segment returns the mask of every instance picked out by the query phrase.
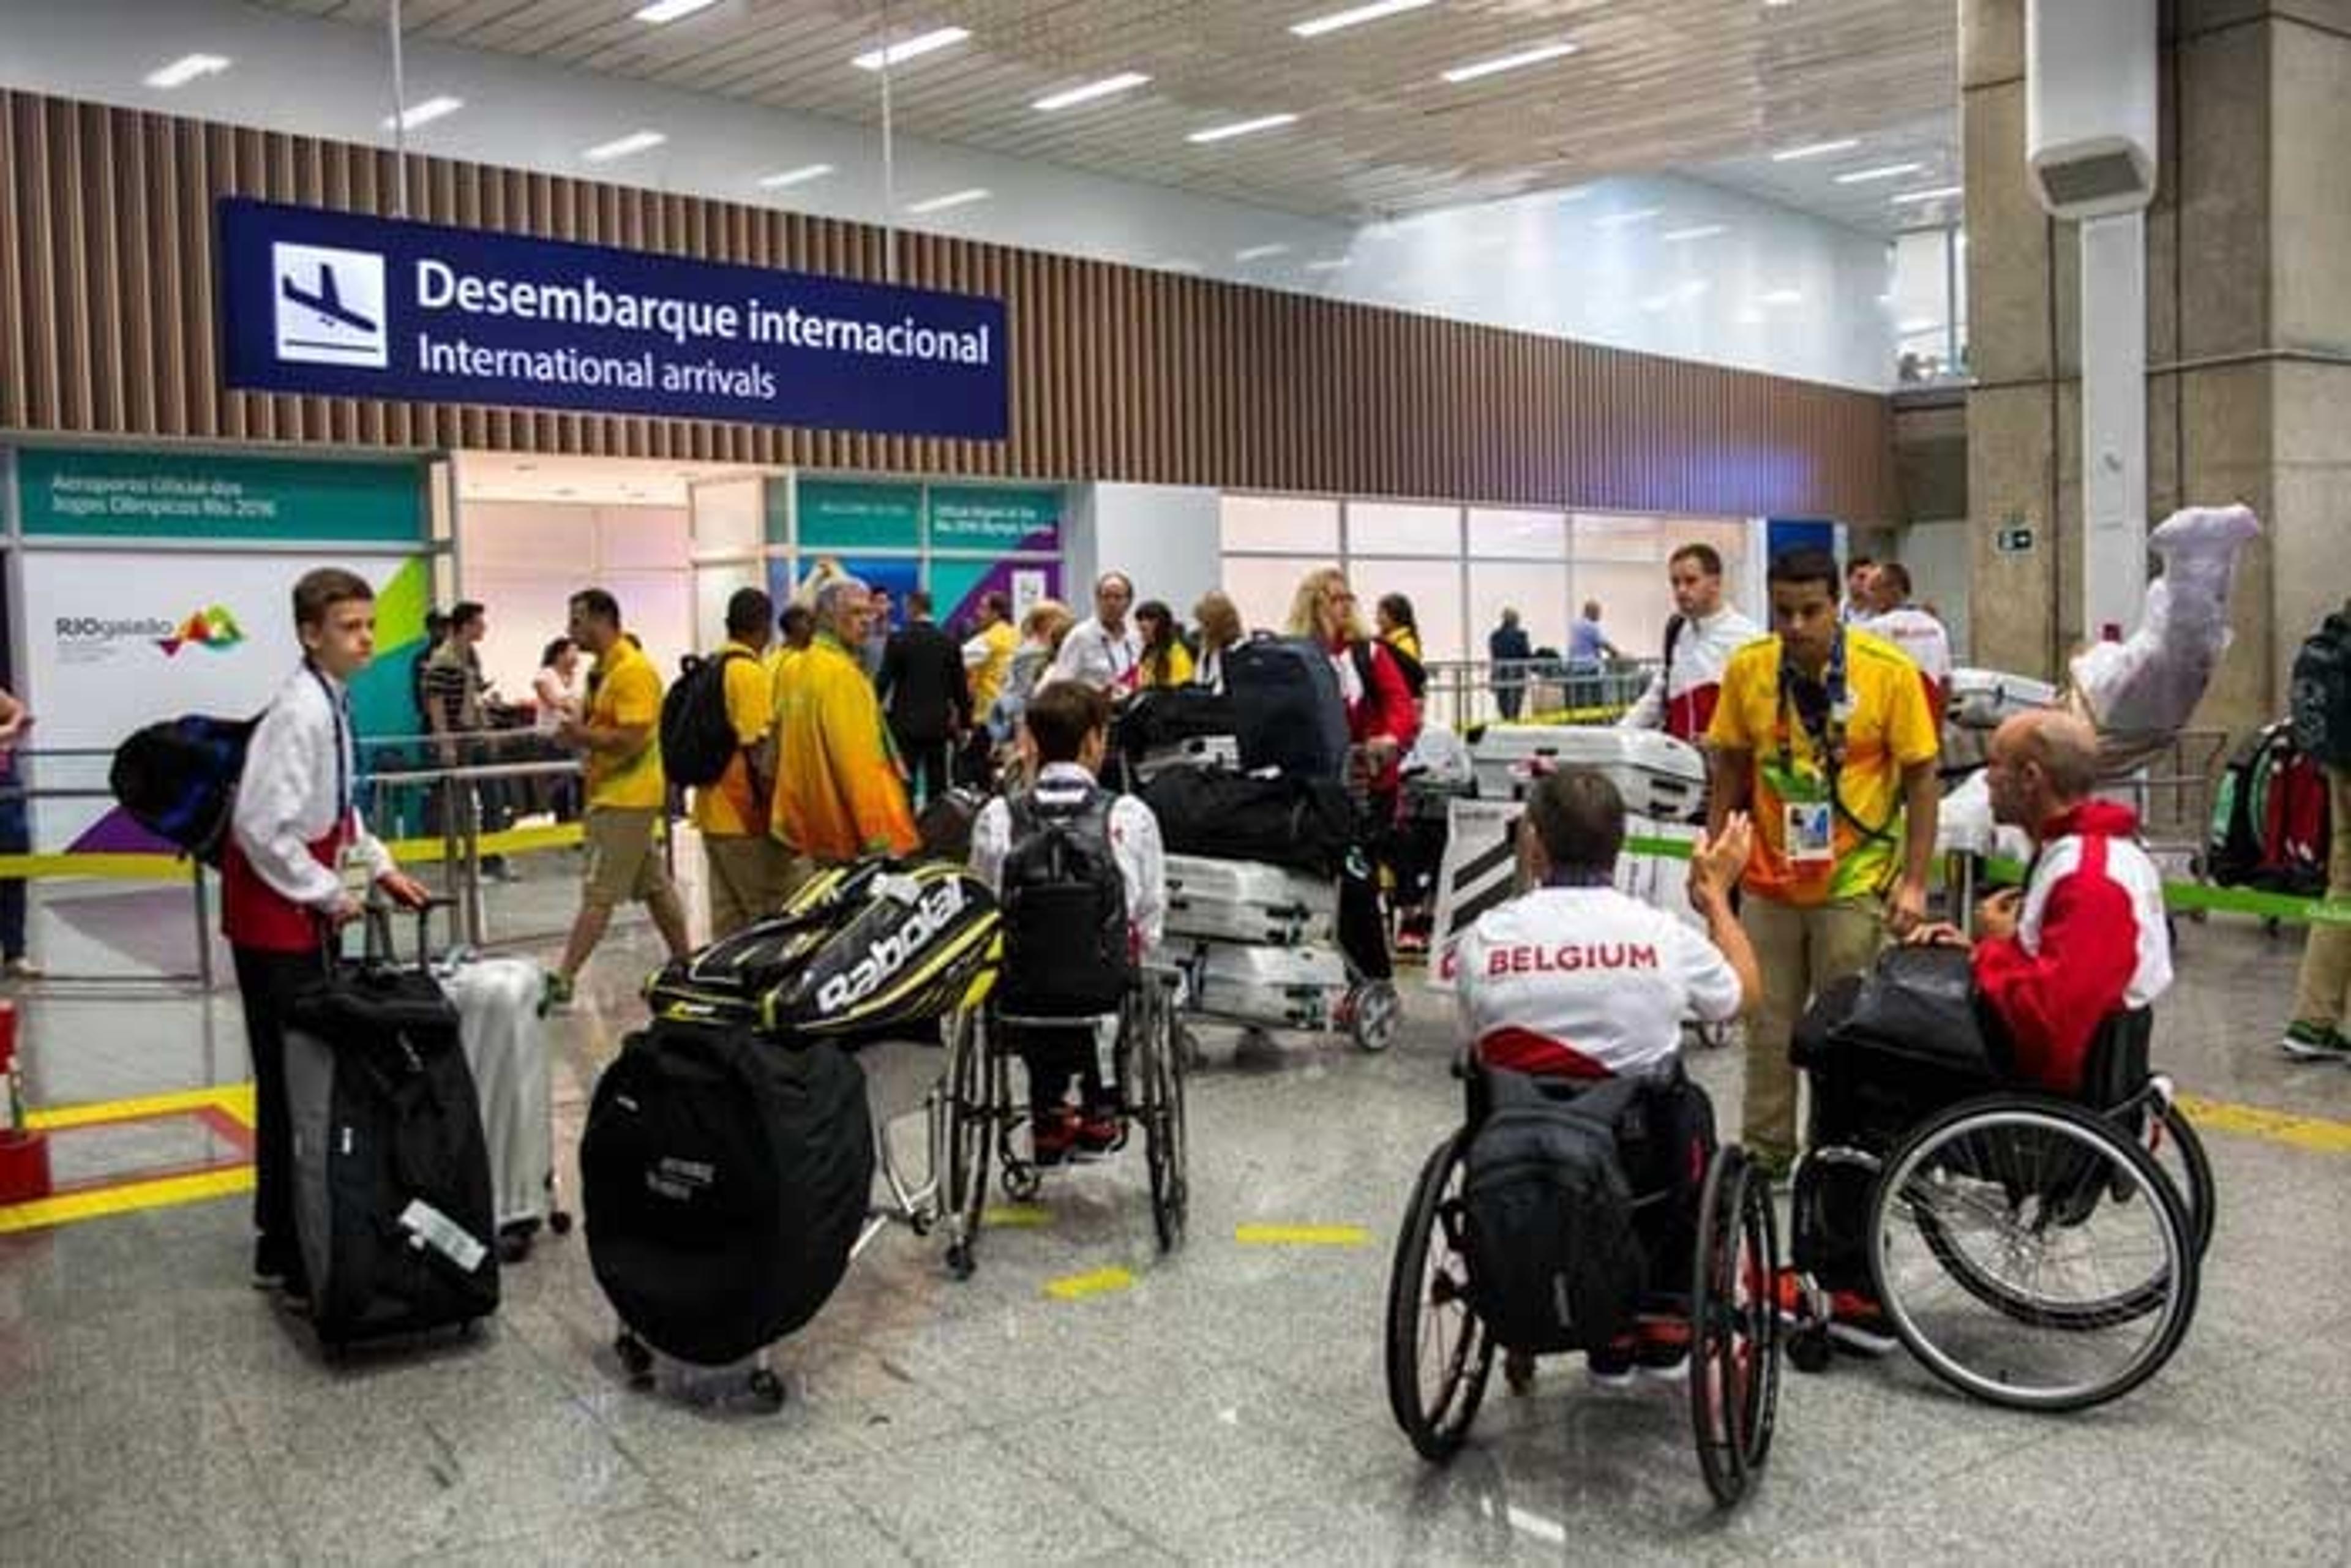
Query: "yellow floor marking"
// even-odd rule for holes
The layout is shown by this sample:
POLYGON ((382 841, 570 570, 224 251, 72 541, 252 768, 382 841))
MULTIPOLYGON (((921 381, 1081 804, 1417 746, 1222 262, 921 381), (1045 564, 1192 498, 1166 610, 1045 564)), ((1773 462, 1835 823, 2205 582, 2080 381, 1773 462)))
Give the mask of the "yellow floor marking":
POLYGON ((2250 1136, 2314 1153, 2351 1154, 2351 1124, 2233 1103, 2182 1093, 2176 1103, 2198 1129, 2250 1136))
POLYGON ((1238 1226, 1235 1233, 1236 1241, 1245 1245, 1363 1247, 1370 1240, 1368 1229, 1360 1226, 1340 1225, 1280 1225, 1261 1224, 1238 1226))
POLYGON ((1055 1221, 1052 1211, 1038 1205, 989 1206, 982 1214, 982 1227, 991 1228, 1029 1228, 1049 1227, 1055 1221))
POLYGON ((191 864, 185 858, 162 853, 120 852, 0 854, 0 877, 37 879, 70 878, 188 883, 193 876, 191 864))
POLYGON ((253 1086, 249 1082, 201 1088, 116 1101, 34 1110, 27 1113, 28 1125, 36 1131, 56 1131, 113 1122, 157 1117, 208 1108, 220 1109, 250 1129, 256 1125, 253 1086))
POLYGON ((1134 1277, 1125 1269, 1111 1267, 1047 1281, 1043 1288, 1044 1294, 1056 1300, 1072 1301, 1101 1294, 1123 1291, 1131 1287, 1134 1277))
POLYGON ((251 1191, 256 1184, 253 1169, 248 1166, 162 1178, 40 1199, 19 1205, 0 1207, 0 1234, 54 1227, 104 1217, 209 1200, 251 1191))

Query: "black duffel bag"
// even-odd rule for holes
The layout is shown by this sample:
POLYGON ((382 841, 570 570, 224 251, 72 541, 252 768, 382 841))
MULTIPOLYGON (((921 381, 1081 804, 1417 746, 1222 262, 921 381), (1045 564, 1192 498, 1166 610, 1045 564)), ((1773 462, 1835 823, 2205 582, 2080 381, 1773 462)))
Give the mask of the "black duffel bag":
POLYGON ((580 1151, 585 1230, 593 1272, 623 1322, 649 1345, 685 1362, 718 1366, 749 1354, 807 1322, 838 1287, 866 1216, 875 1155, 862 1070, 829 1040, 784 1047, 748 1029, 657 1021, 631 1039, 597 1083, 580 1151))
POLYGON ((2004 1031, 1975 988, 1970 953, 1956 946, 1896 946, 1883 951, 1868 972, 1834 983, 1818 996, 1794 1031, 1791 1060, 1812 1074, 1814 1089, 1812 1144, 1854 1144, 1881 1152, 1927 1118, 1959 1101, 2011 1082, 2010 1052, 2004 1031))
POLYGON ((1158 776, 1144 787, 1140 795, 1157 819, 1165 848, 1176 853, 1274 864, 1321 874, 1336 874, 1345 859, 1353 835, 1353 808, 1343 786, 1335 781, 1282 777, 1261 778, 1208 769, 1178 768, 1158 776))
POLYGON ((1224 694, 1202 685, 1146 688, 1135 694, 1121 709, 1114 721, 1115 748, 1132 764, 1150 755, 1192 739, 1237 735, 1233 701, 1224 694))

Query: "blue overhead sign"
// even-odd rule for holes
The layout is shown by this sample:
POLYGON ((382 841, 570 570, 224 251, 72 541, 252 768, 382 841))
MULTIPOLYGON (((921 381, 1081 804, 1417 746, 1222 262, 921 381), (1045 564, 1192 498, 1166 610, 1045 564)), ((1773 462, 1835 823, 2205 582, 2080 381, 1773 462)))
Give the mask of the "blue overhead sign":
POLYGON ((549 408, 991 440, 1007 435, 1006 312, 1000 300, 225 198, 219 203, 221 314, 227 384, 252 391, 549 408))

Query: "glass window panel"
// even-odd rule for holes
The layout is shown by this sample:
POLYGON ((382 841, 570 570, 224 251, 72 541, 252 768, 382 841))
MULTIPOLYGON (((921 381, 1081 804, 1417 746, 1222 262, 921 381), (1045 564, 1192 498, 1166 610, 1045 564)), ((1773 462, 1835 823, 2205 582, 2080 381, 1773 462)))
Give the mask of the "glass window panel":
POLYGON ((1238 550, 1314 554, 1335 559, 1339 549, 1339 503, 1334 500, 1303 497, 1227 496, 1221 499, 1221 549, 1228 552, 1238 550))
POLYGON ((695 603, 692 625, 700 652, 715 649, 725 637, 728 601, 736 591, 746 587, 766 587, 764 563, 756 560, 698 567, 692 572, 695 603))
POLYGON ((689 509, 693 542, 697 555, 755 554, 762 545, 765 481, 758 476, 736 479, 705 481, 689 487, 689 509))
POLYGON ((690 516, 685 507, 595 507, 598 543, 597 560, 603 570, 641 568, 683 570, 688 562, 691 548, 690 516))
POLYGON ((1469 629, 1473 635, 1469 657, 1487 658, 1487 638, 1499 624, 1503 608, 1518 609, 1531 646, 1563 647, 1566 638, 1570 574, 1566 563, 1514 563, 1508 566, 1472 561, 1468 568, 1469 629))
POLYGON ((479 649, 485 677, 501 695, 515 701, 528 700, 545 644, 568 632, 569 597, 585 584, 573 574, 481 566, 469 558, 465 575, 465 597, 483 602, 486 612, 486 632, 479 649))
POLYGON ((1347 504, 1347 550, 1351 557, 1381 556, 1427 556, 1458 557, 1461 549, 1460 510, 1456 507, 1354 501, 1347 504))
POLYGON ((461 509, 465 563, 469 569, 509 567, 537 569, 554 561, 585 562, 592 559, 594 513, 585 507, 516 502, 465 502, 461 509))
POLYGON ((1466 641, 1461 601, 1462 569, 1459 560, 1355 559, 1350 568, 1350 582, 1359 597, 1359 609, 1368 630, 1375 626, 1374 611, 1380 596, 1399 592, 1410 600, 1421 637, 1423 658, 1428 661, 1457 661, 1466 656, 1466 641))
POLYGON ((695 649, 693 575, 685 570, 663 571, 624 570, 607 572, 602 584, 620 602, 625 629, 636 635, 665 683, 675 678, 681 657, 695 649))
POLYGON ((1663 567, 1666 558, 1661 520, 1651 517, 1576 513, 1573 521, 1572 556, 1576 561, 1647 561, 1663 567))
POLYGON ((1510 559, 1557 561, 1566 559, 1568 549, 1568 524, 1564 515, 1551 512, 1473 508, 1468 513, 1468 551, 1472 559, 1510 559))
POLYGON ((1299 582, 1309 571, 1332 564, 1328 557, 1228 557, 1223 563, 1223 588, 1235 603, 1246 629, 1282 632, 1299 582))
POLYGON ((1602 624, 1608 640, 1629 658, 1648 659, 1662 657, 1663 625, 1674 611, 1667 574, 1657 565, 1579 561, 1573 570, 1574 612, 1580 616, 1584 601, 1597 600, 1603 606, 1602 624))

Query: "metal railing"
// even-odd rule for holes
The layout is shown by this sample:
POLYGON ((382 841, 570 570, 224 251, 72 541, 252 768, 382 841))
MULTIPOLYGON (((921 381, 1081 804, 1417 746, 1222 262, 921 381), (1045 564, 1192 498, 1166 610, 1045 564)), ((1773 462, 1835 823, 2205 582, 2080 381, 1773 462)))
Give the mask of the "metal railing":
POLYGON ((1658 667, 1657 660, 1612 661, 1597 666, 1572 665, 1562 660, 1532 659, 1524 661, 1430 661, 1425 665, 1429 680, 1423 699, 1423 721, 1459 729, 1492 722, 1566 724, 1610 722, 1637 700, 1658 667))

